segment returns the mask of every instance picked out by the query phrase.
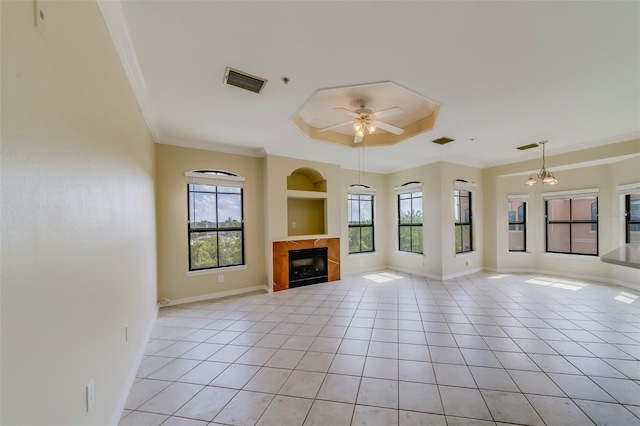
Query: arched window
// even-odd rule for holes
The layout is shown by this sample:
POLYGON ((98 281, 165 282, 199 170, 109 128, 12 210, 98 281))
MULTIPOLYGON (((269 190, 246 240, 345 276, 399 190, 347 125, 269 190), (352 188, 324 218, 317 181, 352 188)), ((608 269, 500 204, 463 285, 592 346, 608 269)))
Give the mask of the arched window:
POLYGON ((423 207, 422 184, 416 181, 411 181, 394 188, 397 194, 398 206, 398 250, 407 252, 418 253, 423 253, 423 207))
POLYGON ((362 253, 375 251, 374 224, 374 199, 375 189, 368 185, 360 184, 353 184, 348 187, 347 201, 348 219, 349 241, 349 254, 362 253))
POLYGON ((454 182, 453 203, 454 201, 454 219, 455 241, 455 253, 463 253, 473 251, 473 234, 472 225, 473 221, 472 200, 472 192, 476 185, 465 180, 459 179, 454 182))
POLYGON ((189 271, 194 271, 240 265, 244 265, 244 231, 243 208, 243 191, 244 177, 228 171, 203 169, 184 172, 187 179, 188 208, 189 271))

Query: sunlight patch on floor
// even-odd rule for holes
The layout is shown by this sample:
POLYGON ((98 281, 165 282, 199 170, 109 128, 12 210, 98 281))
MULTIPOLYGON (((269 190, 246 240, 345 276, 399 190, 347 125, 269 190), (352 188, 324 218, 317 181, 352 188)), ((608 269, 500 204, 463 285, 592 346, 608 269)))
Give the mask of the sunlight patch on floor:
POLYGON ((403 277, 395 274, 389 273, 383 272, 385 273, 381 273, 371 274, 363 276, 365 279, 380 283, 393 281, 396 280, 402 279, 403 277))
POLYGON ((614 299, 615 300, 625 303, 630 304, 634 302, 639 298, 637 297, 639 296, 624 292, 619 293, 614 299))
POLYGON ((524 282, 531 284, 546 286, 570 290, 575 291, 579 290, 584 287, 588 286, 589 284, 581 282, 569 280, 561 279, 557 279, 545 277, 535 277, 537 278, 530 279, 524 282))

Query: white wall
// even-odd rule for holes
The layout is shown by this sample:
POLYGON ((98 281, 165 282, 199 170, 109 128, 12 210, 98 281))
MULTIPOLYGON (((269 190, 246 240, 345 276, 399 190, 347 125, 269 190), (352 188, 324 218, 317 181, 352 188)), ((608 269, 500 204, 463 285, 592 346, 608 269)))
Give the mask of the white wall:
POLYGON ((43 35, 33 25, 33 1, 5 1, 1 2, 2 72, 1 97, 2 109, 1 227, 2 339, 2 407, 0 423, 7 425, 103 425, 117 422, 150 326, 156 314, 156 281, 154 191, 154 145, 95 2, 45 2, 46 29, 43 35), (85 408, 85 387, 91 377, 95 380, 95 404, 88 414, 85 408), (125 342, 126 325, 129 339, 125 342))

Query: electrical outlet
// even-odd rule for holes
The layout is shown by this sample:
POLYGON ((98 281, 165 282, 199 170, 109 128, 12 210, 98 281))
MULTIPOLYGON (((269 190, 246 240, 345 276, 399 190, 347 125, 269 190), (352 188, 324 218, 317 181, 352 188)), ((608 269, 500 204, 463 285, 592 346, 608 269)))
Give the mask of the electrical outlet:
POLYGON ((91 378, 88 383, 86 387, 86 409, 88 413, 93 406, 95 401, 95 391, 94 378, 91 378))
POLYGON ((469 261, 466 261, 466 266, 469 266, 469 261))
POLYGON ((224 281, 224 274, 223 276, 222 274, 218 276, 218 281, 219 283, 223 283, 224 281))
POLYGON ((574 261, 570 261, 570 266, 572 267, 576 267, 576 262, 574 261))
POLYGON ((297 224, 296 222, 292 222, 291 225, 291 227, 295 229, 297 225, 297 224))

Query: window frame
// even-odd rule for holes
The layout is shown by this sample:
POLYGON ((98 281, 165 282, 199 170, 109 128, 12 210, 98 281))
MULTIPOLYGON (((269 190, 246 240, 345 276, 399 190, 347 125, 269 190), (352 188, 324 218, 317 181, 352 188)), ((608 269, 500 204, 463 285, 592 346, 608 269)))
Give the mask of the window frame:
POLYGON ((244 186, 243 188, 244 177, 228 171, 211 169, 204 169, 185 172, 187 179, 187 234, 188 256, 188 273, 193 273, 230 268, 236 268, 246 265, 245 252, 244 211, 244 186), (216 226, 212 227, 200 228, 192 227, 191 216, 191 197, 196 193, 215 194, 216 226), (192 262, 192 234, 197 234, 200 233, 216 233, 216 253, 217 257, 216 261, 217 265, 197 268, 193 267, 192 262), (228 194, 239 195, 240 201, 240 226, 228 227, 221 227, 218 225, 219 221, 219 209, 218 198, 220 194, 228 194), (241 249, 240 254, 242 260, 238 263, 220 265, 219 232, 231 232, 233 231, 240 232, 240 239, 241 249), (198 191, 193 189, 191 185, 197 185, 215 187, 215 191, 198 191), (238 188, 240 192, 226 192, 217 190, 220 187, 231 187, 238 188))
POLYGON ((423 228, 424 218, 424 196, 421 183, 416 181, 412 181, 403 184, 395 188, 397 203, 397 229, 398 233, 397 242, 397 247, 399 252, 416 254, 420 255, 424 255, 424 232, 423 228), (413 214, 411 223, 402 223, 401 218, 401 196, 409 194, 409 198, 411 201, 412 213, 413 211, 413 198, 422 198, 422 203, 420 212, 422 213, 422 220, 418 223, 413 223, 413 214), (403 250, 401 244, 401 231, 404 227, 409 228, 410 242, 411 250, 403 250), (422 236, 422 242, 420 251, 413 251, 413 229, 418 227, 422 236), (420 194, 419 197, 414 195, 416 194, 420 194))
POLYGON ((458 212, 459 221, 456 221, 455 210, 454 213, 454 246, 455 254, 469 253, 474 251, 473 246, 473 222, 472 197, 473 191, 469 188, 461 188, 455 187, 453 191, 453 198, 454 210, 456 206, 460 208, 458 212), (455 236, 457 235, 458 227, 460 227, 461 243, 461 247, 463 246, 462 241, 464 241, 463 234, 464 226, 469 226, 469 249, 459 251, 455 244, 456 240, 455 236), (461 210, 460 198, 467 198, 467 196, 460 197, 460 192, 466 192, 468 195, 468 220, 465 212, 461 210), (458 198, 458 204, 456 205, 456 198, 458 198))
MULTIPOLYGON (((512 249, 511 250, 510 241, 508 241, 508 251, 515 253, 527 252, 527 199, 519 198, 509 198, 507 203, 522 203, 522 214, 518 215, 523 219, 521 221, 511 220, 511 216, 508 214, 508 232, 515 232, 518 230, 514 228, 518 225, 522 227, 523 237, 523 248, 518 250, 512 249), (514 229, 510 229, 513 225, 514 229)), ((517 211, 509 210, 508 209, 508 213, 515 212, 515 216, 518 217, 517 211)))
POLYGON ((573 206, 573 200, 595 198, 595 203, 591 203, 591 216, 593 219, 593 204, 596 204, 596 212, 598 212, 599 206, 599 195, 597 191, 594 193, 579 193, 567 194, 560 196, 544 196, 545 208, 545 253, 595 257, 599 256, 599 213, 596 214, 596 219, 584 220, 572 220, 573 206), (573 252, 572 246, 573 242, 572 238, 573 228, 573 224, 591 224, 591 232, 595 232, 596 236, 596 253, 581 253, 573 252), (549 251, 549 226, 555 224, 569 224, 569 252, 559 251, 549 251), (549 220, 549 202, 554 200, 569 200, 569 220, 549 220))
POLYGON ((347 201, 347 208, 348 252, 350 254, 371 253, 375 252, 375 191, 367 185, 357 184, 348 186, 347 201), (355 200, 350 199, 351 196, 358 197, 358 212, 361 212, 360 205, 363 201, 360 197, 371 197, 370 201, 364 200, 364 202, 371 202, 371 224, 362 224, 358 215, 358 224, 353 224, 349 221, 350 203, 355 200), (372 245, 371 250, 362 250, 362 229, 370 227, 371 231, 372 245), (359 243, 360 251, 351 251, 351 246, 349 237, 351 233, 351 229, 359 229, 359 243))
POLYGON ((635 193, 631 193, 625 194, 625 243, 627 244, 631 243, 631 226, 636 225, 640 226, 640 219, 636 220, 632 220, 631 199, 631 195, 640 195, 640 193, 635 193))

